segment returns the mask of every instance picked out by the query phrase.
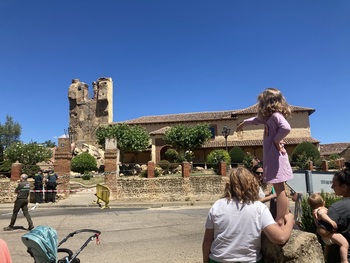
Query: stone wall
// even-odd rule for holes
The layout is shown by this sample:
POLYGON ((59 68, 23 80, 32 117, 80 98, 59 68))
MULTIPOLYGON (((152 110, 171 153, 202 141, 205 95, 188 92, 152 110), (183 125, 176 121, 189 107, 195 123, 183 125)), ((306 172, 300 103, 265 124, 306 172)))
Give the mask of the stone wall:
POLYGON ((216 200, 219 196, 223 194, 225 184, 229 177, 224 177, 216 175, 212 176, 207 176, 177 177, 142 178, 136 177, 125 177, 117 179, 117 191, 115 197, 118 200, 128 200, 141 201, 148 200, 171 201, 205 200, 216 200))

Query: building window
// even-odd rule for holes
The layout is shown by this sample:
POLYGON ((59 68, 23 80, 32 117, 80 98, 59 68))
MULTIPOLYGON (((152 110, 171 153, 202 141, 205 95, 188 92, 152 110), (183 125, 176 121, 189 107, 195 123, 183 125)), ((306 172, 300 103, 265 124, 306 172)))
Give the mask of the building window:
POLYGON ((211 138, 215 138, 216 134, 216 126, 212 126, 208 129, 210 129, 212 136, 211 134, 211 138))

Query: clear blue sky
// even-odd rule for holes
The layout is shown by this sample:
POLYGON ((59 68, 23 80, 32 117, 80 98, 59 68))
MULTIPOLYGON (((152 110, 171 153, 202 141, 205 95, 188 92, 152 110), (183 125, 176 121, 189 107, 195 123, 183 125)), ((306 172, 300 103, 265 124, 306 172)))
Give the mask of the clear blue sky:
POLYGON ((300 0, 292 1, 270 0, 112 0, 90 1, 83 0, 37 1, 1 0, 0 5, 0 82, 1 89, 0 123, 4 123, 8 114, 22 126, 21 140, 25 142, 51 140, 57 143, 57 137, 62 135, 69 125, 68 114, 68 89, 72 79, 76 78, 92 87, 91 83, 101 77, 112 77, 114 84, 114 122, 123 121, 143 116, 181 113, 243 109, 256 103, 257 95, 267 87, 275 87, 281 90, 290 104, 317 109, 310 117, 312 137, 323 143, 350 142, 350 124, 349 119, 350 99, 350 0, 300 0))

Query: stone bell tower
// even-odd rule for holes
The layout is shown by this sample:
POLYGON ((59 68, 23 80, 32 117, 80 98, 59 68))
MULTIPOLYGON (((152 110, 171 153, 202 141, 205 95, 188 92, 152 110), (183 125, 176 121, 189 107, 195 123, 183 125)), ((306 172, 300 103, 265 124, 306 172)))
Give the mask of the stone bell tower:
POLYGON ((109 124, 113 122, 113 82, 111 78, 99 78, 98 80, 92 83, 93 89, 93 94, 92 98, 89 98, 88 84, 79 81, 79 79, 73 79, 68 91, 69 107, 69 134, 71 143, 85 143, 96 146, 97 146, 95 132, 99 126, 105 124, 109 124))

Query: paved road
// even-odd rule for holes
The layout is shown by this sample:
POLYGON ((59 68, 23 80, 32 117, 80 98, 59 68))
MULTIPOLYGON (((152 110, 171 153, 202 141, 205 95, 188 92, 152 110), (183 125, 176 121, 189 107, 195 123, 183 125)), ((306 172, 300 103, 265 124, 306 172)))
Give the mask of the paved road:
MULTIPOLYGON (((78 255, 82 263, 99 262, 133 263, 150 262, 162 262, 175 263, 179 262, 196 263, 202 262, 201 247, 206 216, 213 201, 178 203, 174 202, 164 203, 124 203, 112 202, 109 209, 101 209, 92 201, 96 199, 92 193, 82 193, 72 195, 67 199, 54 204, 35 205, 30 204, 32 218, 35 225, 48 225, 57 230, 59 242, 73 231, 87 228, 101 230, 101 245, 96 245, 94 240, 78 255)), ((28 231, 20 229, 8 232, 2 231, 2 227, 8 226, 12 212, 13 204, 0 204, 0 237, 6 241, 9 247, 14 263, 33 263, 34 261, 26 251, 26 248, 20 237, 28 231)), ((90 235, 76 234, 60 247, 67 247, 76 253, 90 235)), ((19 214, 16 225, 20 227, 27 227, 27 223, 23 215, 19 214)))
MULTIPOLYGON (((97 207, 71 207, 39 206, 30 212, 36 226, 41 225, 48 225, 57 230, 60 241, 70 233, 79 229, 89 228, 101 230, 101 245, 97 245, 92 240, 79 256, 81 262, 126 262, 130 263, 145 262, 180 262, 201 263, 201 244, 203 235, 205 218, 210 206, 211 205, 190 207, 188 206, 149 208, 114 208, 101 210, 97 207)), ((1 237, 7 242, 14 263, 30 263, 34 262, 27 253, 25 245, 21 242, 21 236, 28 231, 21 229, 7 232, 1 231, 1 237)), ((75 252, 79 249, 89 236, 78 233, 61 246, 68 248, 75 252)), ((11 213, 11 207, 0 209, 0 225, 5 226, 9 224, 11 213)), ((15 225, 27 227, 26 219, 20 214, 15 225)))

